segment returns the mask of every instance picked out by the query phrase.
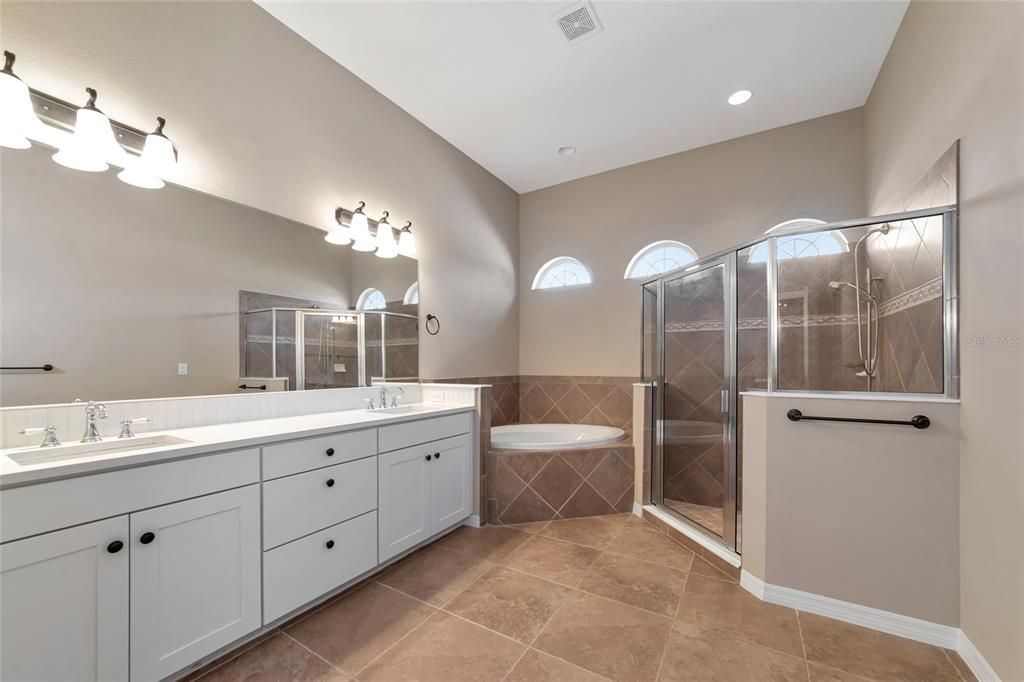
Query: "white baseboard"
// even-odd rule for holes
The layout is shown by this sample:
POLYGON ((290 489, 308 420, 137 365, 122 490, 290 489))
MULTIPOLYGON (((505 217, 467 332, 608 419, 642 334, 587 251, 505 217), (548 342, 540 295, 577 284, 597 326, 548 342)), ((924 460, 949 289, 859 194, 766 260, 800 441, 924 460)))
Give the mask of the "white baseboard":
POLYGON ((477 514, 473 514, 464 521, 463 525, 469 526, 475 528, 481 528, 481 517, 477 514))
POLYGON ((643 517, 643 507, 641 504, 634 502, 632 508, 632 513, 634 516, 643 517))
POLYGON ((763 601, 788 607, 913 640, 957 651, 980 682, 999 682, 998 676, 974 645, 960 629, 821 595, 767 583, 744 569, 741 573, 740 586, 763 601))
POLYGON ((956 650, 975 676, 981 682, 1000 682, 1000 679, 994 670, 981 653, 962 630, 959 633, 959 641, 956 650))

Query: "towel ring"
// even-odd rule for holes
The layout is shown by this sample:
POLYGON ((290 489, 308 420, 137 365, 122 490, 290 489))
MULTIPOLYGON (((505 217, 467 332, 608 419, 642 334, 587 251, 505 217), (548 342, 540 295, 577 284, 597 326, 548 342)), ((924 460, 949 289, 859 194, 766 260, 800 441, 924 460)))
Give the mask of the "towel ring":
POLYGON ((428 334, 433 335, 437 335, 440 330, 440 324, 439 320, 435 315, 431 314, 427 314, 425 327, 428 334), (432 327, 432 322, 433 324, 433 330, 432 327))

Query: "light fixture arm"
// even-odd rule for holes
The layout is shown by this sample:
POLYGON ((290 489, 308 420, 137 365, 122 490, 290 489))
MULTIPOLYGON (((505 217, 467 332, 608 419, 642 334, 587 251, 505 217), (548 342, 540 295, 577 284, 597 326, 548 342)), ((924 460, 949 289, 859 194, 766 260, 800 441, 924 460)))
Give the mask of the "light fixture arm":
POLYGON ((83 108, 88 109, 99 111, 95 104, 98 95, 96 89, 89 87, 84 88, 89 96, 89 97, 86 103, 83 108))
POLYGON ((4 49, 3 53, 5 58, 4 65, 2 72, 3 73, 16 78, 18 77, 13 72, 13 67, 16 57, 14 53, 4 49))

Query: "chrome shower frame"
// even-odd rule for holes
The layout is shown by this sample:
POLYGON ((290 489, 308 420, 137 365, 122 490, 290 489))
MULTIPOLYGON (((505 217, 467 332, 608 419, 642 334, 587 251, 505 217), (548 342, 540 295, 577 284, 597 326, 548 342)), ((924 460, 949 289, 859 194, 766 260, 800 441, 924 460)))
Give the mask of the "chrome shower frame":
POLYGON ((719 264, 725 265, 727 296, 724 333, 727 352, 725 374, 728 383, 727 426, 725 472, 724 529, 723 538, 714 535, 695 522, 680 516, 686 524, 727 549, 738 553, 741 549, 736 527, 738 450, 739 404, 737 365, 737 265, 740 252, 763 243, 767 243, 766 290, 768 322, 767 345, 767 393, 828 395, 865 399, 955 399, 959 398, 958 241, 957 206, 946 206, 809 226, 774 236, 767 235, 711 254, 685 266, 641 282, 641 336, 646 339, 648 309, 644 304, 645 292, 656 292, 653 350, 641 346, 641 378, 652 386, 651 442, 644 456, 650 464, 650 488, 643 491, 642 497, 663 509, 663 467, 665 360, 665 282, 719 264), (806 234, 870 226, 938 216, 942 218, 943 384, 941 393, 900 393, 869 391, 837 391, 782 389, 779 383, 779 350, 780 345, 778 239, 796 234, 806 234), (652 375, 645 372, 644 357, 653 359, 652 375))

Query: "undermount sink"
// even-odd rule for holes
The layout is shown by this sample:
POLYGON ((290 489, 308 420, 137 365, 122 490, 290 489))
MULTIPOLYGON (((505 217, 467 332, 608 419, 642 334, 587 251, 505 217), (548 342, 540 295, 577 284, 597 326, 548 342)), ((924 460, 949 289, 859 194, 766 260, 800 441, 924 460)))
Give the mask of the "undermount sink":
POLYGON ((167 435, 153 435, 122 439, 113 439, 90 443, 77 443, 45 448, 40 447, 7 454, 9 459, 20 465, 31 465, 62 461, 68 459, 84 458, 100 455, 122 453, 128 451, 155 448, 190 443, 190 440, 167 435))
POLYGON ((425 405, 414 405, 404 405, 382 408, 378 408, 371 410, 367 410, 374 413, 391 414, 411 414, 431 411, 435 409, 425 405))

